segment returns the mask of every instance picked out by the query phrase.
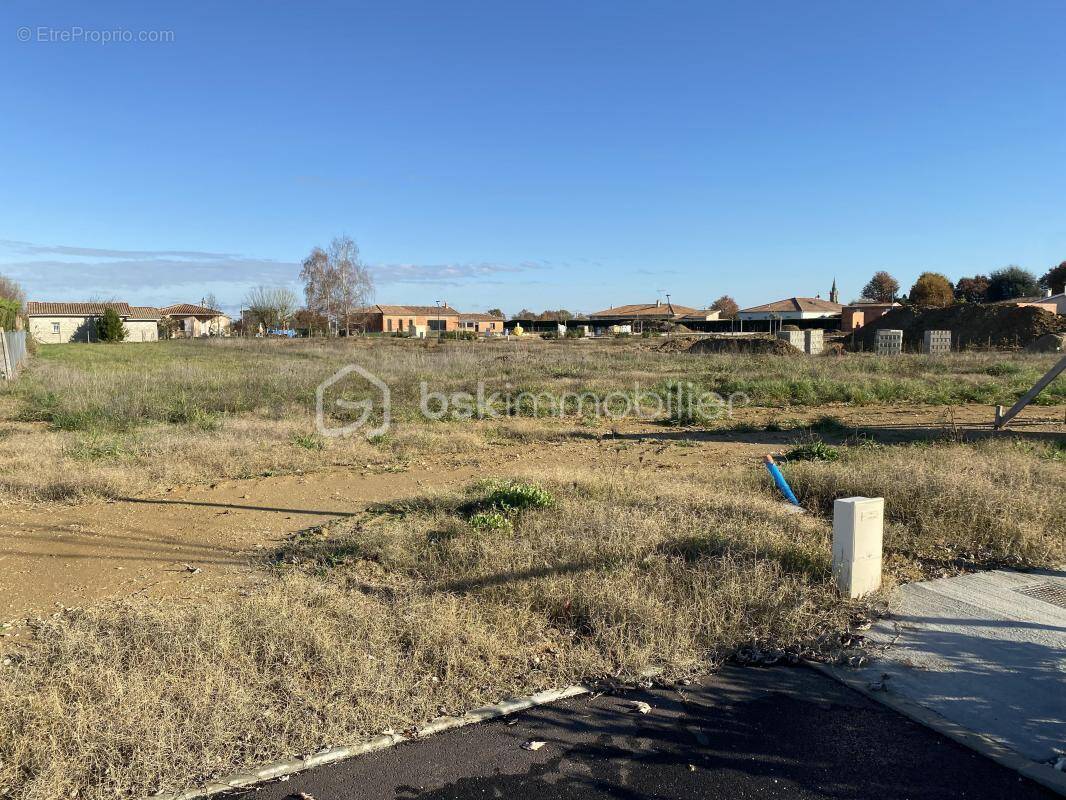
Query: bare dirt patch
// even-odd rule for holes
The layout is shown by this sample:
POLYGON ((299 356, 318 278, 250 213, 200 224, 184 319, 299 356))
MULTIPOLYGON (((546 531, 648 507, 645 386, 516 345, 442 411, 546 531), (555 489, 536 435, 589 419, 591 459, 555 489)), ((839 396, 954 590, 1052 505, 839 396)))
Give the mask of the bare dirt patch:
MULTIPOLYGON (((860 408, 739 409, 734 418, 712 426, 685 427, 628 423, 585 429, 544 419, 536 429, 521 424, 502 437, 494 427, 489 443, 469 453, 425 455, 396 471, 380 471, 381 464, 332 467, 309 473, 217 481, 210 485, 177 486, 152 494, 79 503, 8 503, 0 517, 0 621, 21 622, 28 616, 54 613, 57 606, 78 607, 102 598, 141 596, 190 600, 209 592, 238 592, 259 579, 255 560, 296 532, 363 511, 368 505, 461 485, 478 477, 493 475, 533 475, 553 465, 585 466, 589 471, 695 475, 711 480, 725 473, 757 469, 760 457, 814 437, 834 443, 858 436, 889 443, 989 436, 989 408, 981 406, 947 408, 902 406, 860 408)), ((1015 425, 1013 436, 1038 440, 1066 435, 1063 407, 1033 407, 1015 425)), ((18 623, 8 633, 19 634, 18 623)))

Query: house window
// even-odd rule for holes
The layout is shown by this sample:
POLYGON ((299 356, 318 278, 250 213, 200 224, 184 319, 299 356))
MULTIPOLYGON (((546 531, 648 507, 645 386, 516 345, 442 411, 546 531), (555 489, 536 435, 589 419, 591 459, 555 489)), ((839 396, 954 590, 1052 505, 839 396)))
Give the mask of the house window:
POLYGON ((428 320, 428 330, 435 331, 446 331, 446 320, 440 319, 432 319, 428 320))
POLYGON ((408 323, 408 328, 409 330, 414 329, 415 325, 414 320, 413 318, 409 318, 408 323))
POLYGON ((390 317, 387 321, 387 331, 392 333, 393 329, 393 321, 390 317))
POLYGON ((52 333, 58 335, 60 332, 60 322, 52 322, 52 333))

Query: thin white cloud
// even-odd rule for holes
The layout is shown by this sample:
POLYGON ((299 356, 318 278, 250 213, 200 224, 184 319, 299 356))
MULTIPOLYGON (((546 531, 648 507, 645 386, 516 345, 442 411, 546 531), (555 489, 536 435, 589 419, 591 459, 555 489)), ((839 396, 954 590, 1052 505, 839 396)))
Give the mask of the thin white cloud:
POLYGON ((516 265, 485 262, 431 265, 399 264, 371 265, 370 269, 376 283, 380 285, 399 284, 420 284, 450 286, 457 286, 474 282, 489 283, 499 282, 502 276, 511 275, 544 269, 548 267, 547 263, 527 261, 516 265))
MULTIPOLYGON (((0 240, 0 271, 21 283, 31 300, 76 301, 92 298, 117 298, 138 305, 165 305, 178 302, 195 302, 212 293, 226 310, 237 310, 250 289, 260 285, 284 285, 299 290, 299 263, 214 252, 187 250, 131 250, 61 245, 46 245, 14 240, 0 240)), ((378 287, 429 286, 447 287, 506 283, 509 276, 526 275, 526 279, 553 266, 542 261, 525 261, 514 264, 487 262, 440 264, 374 264, 368 265, 378 287)))
POLYGON ((166 250, 126 250, 54 245, 42 245, 14 240, 0 240, 0 248, 25 255, 59 255, 75 257, 129 259, 177 258, 186 259, 221 260, 236 258, 234 254, 208 252, 200 251, 166 250))

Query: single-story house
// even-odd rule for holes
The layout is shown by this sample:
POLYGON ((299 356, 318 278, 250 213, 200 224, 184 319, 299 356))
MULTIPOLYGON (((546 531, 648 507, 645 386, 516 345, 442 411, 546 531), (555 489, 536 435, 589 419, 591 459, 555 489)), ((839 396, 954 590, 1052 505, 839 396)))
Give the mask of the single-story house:
POLYGON ((802 320, 825 319, 840 317, 844 308, 841 304, 819 298, 792 297, 782 300, 740 310, 737 315, 741 321, 768 320, 802 320))
POLYGON ((132 307, 124 302, 82 303, 27 302, 26 307, 26 316, 30 333, 36 341, 43 343, 91 342, 98 341, 97 321, 110 308, 116 312, 122 321, 127 333, 125 341, 132 342, 158 341, 159 310, 151 307, 132 307))
POLYGON ((1046 296, 1037 298, 1023 298, 1015 301, 1016 305, 1021 306, 1034 306, 1059 315, 1066 315, 1066 293, 1053 294, 1048 290, 1046 296))
POLYGON ((589 320, 598 329, 608 329, 618 326, 628 326, 633 333, 641 332, 645 324, 667 322, 683 324, 687 321, 705 321, 718 319, 720 312, 707 309, 698 309, 673 303, 668 301, 657 300, 653 303, 641 303, 612 307, 589 314, 589 320))
POLYGON ((183 303, 169 306, 159 309, 160 315, 172 321, 172 335, 178 338, 194 338, 210 336, 229 336, 232 326, 232 320, 224 312, 199 305, 183 303))
POLYGON ((502 335, 504 331, 504 318, 482 313, 461 313, 459 323, 459 331, 471 331, 478 334, 487 335, 502 335))
POLYGON ((402 305, 384 305, 378 304, 362 310, 359 315, 364 321, 366 332, 405 334, 413 336, 425 336, 429 332, 447 332, 459 330, 461 313, 446 304, 440 306, 402 305))
POLYGON ((860 301, 856 303, 847 304, 843 307, 842 316, 841 331, 853 331, 879 318, 895 308, 902 307, 899 302, 883 303, 871 301, 867 302, 860 301))

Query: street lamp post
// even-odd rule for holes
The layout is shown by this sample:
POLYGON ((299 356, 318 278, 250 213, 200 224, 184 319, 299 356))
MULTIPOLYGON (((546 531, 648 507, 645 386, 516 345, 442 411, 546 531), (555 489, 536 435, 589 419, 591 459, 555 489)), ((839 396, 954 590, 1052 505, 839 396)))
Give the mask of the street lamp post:
POLYGON ((435 303, 437 307, 437 334, 438 342, 441 338, 441 330, 440 326, 441 322, 441 301, 437 300, 435 303))

